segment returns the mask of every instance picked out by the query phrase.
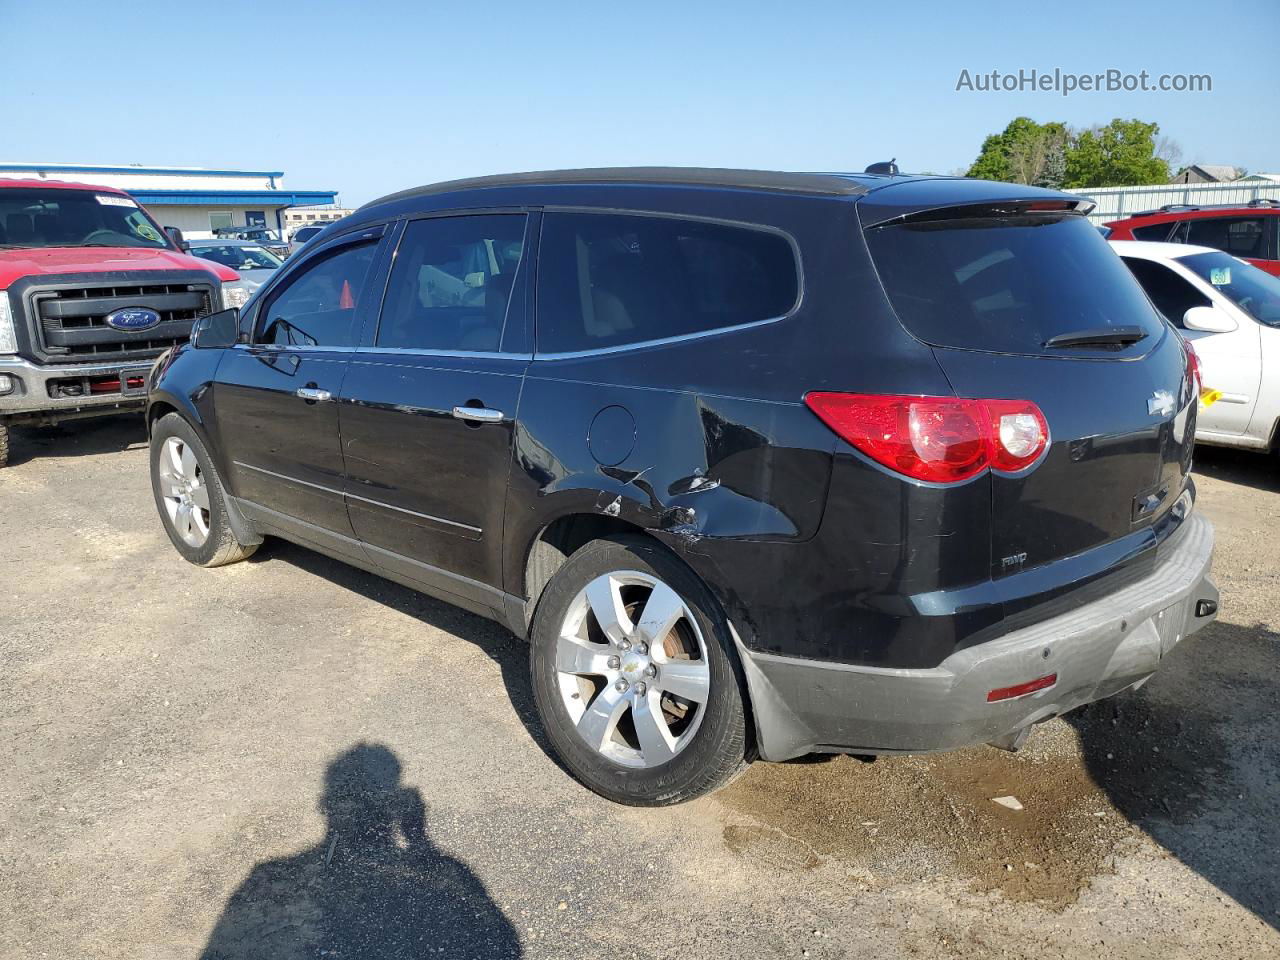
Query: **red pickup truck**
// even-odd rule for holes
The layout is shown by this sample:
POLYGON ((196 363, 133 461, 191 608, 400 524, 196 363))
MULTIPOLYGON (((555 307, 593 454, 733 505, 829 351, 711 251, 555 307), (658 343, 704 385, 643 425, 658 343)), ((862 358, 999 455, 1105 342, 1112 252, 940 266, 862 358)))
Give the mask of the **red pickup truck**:
POLYGON ((0 179, 0 468, 7 464, 11 424, 45 424, 145 407, 146 373, 162 351, 187 339, 195 319, 239 304, 242 288, 223 288, 224 283, 240 279, 232 269, 186 255, 179 231, 161 228, 129 195, 117 189, 76 183, 0 179))

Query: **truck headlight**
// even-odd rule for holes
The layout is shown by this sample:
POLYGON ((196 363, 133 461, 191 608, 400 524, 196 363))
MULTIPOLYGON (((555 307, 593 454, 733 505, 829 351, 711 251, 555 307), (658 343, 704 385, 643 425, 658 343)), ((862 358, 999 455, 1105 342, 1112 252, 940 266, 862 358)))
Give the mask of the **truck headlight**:
POLYGON ((224 309, 241 308, 247 302, 250 296, 250 291, 241 284, 228 283, 222 285, 222 292, 224 309))
POLYGON ((16 354, 17 350, 16 333, 14 322, 7 291, 0 290, 0 354, 16 354))

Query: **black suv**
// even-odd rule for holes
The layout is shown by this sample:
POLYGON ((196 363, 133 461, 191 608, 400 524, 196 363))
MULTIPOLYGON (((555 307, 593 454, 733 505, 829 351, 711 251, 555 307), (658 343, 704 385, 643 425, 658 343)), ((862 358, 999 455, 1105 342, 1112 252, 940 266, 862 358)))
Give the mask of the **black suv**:
POLYGON ((657 805, 688 799, 723 785, 751 759, 782 760, 813 752, 876 754, 945 749, 984 741, 1014 750, 1033 724, 1144 682, 1175 644, 1215 616, 1211 526, 1195 512, 1190 469, 1198 392, 1192 359, 1085 216, 1088 200, 1032 188, 961 179, 680 169, 616 169, 479 178, 410 190, 370 203, 284 266, 243 309, 203 319, 192 342, 157 362, 149 388, 153 489, 167 533, 184 558, 209 567, 244 558, 268 535, 284 537, 501 622, 530 643, 533 690, 546 732, 568 769, 594 790, 619 802, 657 805))

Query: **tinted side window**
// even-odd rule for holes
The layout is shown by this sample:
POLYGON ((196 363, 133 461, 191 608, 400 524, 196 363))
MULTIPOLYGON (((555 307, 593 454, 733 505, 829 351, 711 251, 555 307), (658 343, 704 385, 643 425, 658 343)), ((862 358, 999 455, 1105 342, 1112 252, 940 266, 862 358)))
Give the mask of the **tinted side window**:
POLYGON ((1192 307, 1212 305, 1210 299, 1183 278, 1165 266, 1152 261, 1134 258, 1123 258, 1125 263, 1133 273, 1161 313, 1175 326, 1182 327, 1184 314, 1192 307))
POLYGON ((272 296, 260 313, 258 343, 297 346, 353 346, 356 336, 354 325, 357 303, 377 247, 376 241, 357 245, 344 246, 309 263, 290 279, 282 290, 272 296))
POLYGON ((655 340, 781 317, 794 308, 799 292, 798 267, 792 245, 779 234, 750 228, 655 216, 578 213, 549 213, 544 216, 538 267, 538 350, 545 353, 573 352, 655 340))
POLYGON ((1168 236, 1171 230, 1172 224, 1167 222, 1133 228, 1131 232, 1136 239, 1142 241, 1164 241, 1168 236))
POLYGON ((380 347, 479 352, 500 351, 506 314, 522 252, 526 218, 522 213, 431 218, 410 222, 402 238, 389 281, 376 341, 380 347))
POLYGON ((1246 258, 1265 258, 1266 252, 1264 221, 1258 217, 1225 217, 1221 218, 1200 218, 1188 220, 1184 242, 1193 245, 1207 246, 1224 251, 1234 256, 1246 258))

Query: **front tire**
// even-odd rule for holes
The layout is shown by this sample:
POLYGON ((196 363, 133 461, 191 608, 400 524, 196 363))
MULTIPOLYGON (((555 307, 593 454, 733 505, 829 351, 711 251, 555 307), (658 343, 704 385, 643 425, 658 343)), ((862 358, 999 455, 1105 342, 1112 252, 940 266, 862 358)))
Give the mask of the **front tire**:
POLYGON ((8 424, 0 421, 0 468, 4 468, 8 464, 10 448, 10 437, 8 424))
POLYGON ((590 789, 618 803, 642 806, 668 805, 690 800, 724 786, 745 768, 750 747, 741 680, 726 620, 706 588, 692 571, 660 546, 639 536, 621 536, 587 543, 567 560, 544 590, 531 631, 531 666, 536 707, 554 749, 570 772, 590 789))
POLYGON ((256 551, 257 545, 242 545, 236 540, 229 524, 223 486, 210 457, 193 428, 178 413, 170 413, 159 419, 152 430, 150 457, 153 494, 164 528, 175 548, 188 562, 205 567, 215 567, 244 560, 256 551))

